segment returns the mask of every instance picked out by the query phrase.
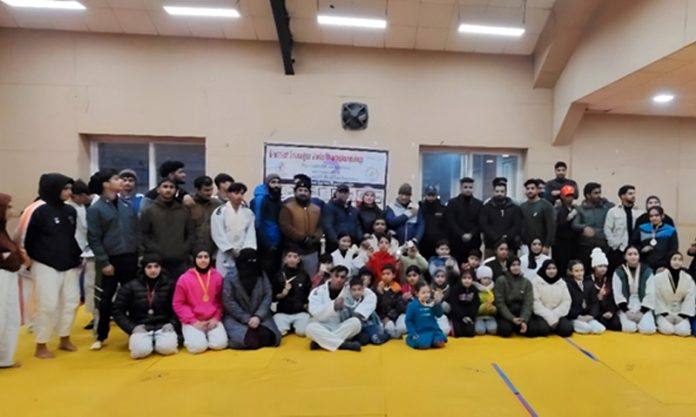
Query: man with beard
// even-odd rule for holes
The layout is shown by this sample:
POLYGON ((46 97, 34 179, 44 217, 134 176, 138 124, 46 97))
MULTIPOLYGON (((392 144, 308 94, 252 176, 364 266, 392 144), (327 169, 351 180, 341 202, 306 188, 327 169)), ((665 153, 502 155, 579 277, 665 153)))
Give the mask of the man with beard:
POLYGON ((287 249, 298 253, 301 258, 301 266, 310 277, 314 276, 319 268, 319 257, 320 240, 323 233, 321 226, 321 208, 311 201, 311 183, 302 178, 295 182, 294 197, 290 199, 282 206, 279 216, 279 224, 287 249))
POLYGON ((554 208, 548 201, 541 198, 539 191, 539 180, 535 179, 529 179, 524 183, 526 196, 528 200, 521 204, 520 208, 522 213, 522 242, 529 247, 535 239, 540 239, 543 244, 543 251, 547 256, 549 253, 549 249, 554 243, 556 231, 556 212, 554 208))
POLYGON ((266 178, 264 183, 256 187, 250 206, 255 215, 255 225, 259 259, 259 263, 262 270, 269 279, 273 279, 277 274, 280 269, 281 255, 282 257, 281 246, 282 242, 279 221, 280 210, 282 206, 281 199, 281 187, 280 176, 276 174, 269 174, 266 178))
POLYGON ((544 196, 550 203, 555 204, 561 197, 561 189, 567 185, 572 186, 575 190, 574 198, 578 199, 578 188, 577 184, 574 180, 567 178, 567 172, 568 168, 566 163, 562 161, 558 161, 554 167, 556 177, 546 183, 544 194, 544 196))
POLYGON ((349 200, 350 196, 350 190, 347 184, 341 184, 337 188, 333 199, 322 208, 322 223, 326 238, 326 252, 330 253, 334 251, 338 248, 338 236, 343 233, 348 234, 351 238, 352 242, 359 242, 363 236, 359 220, 358 212, 356 208, 352 206, 349 200))
MULTIPOLYGON (((184 169, 184 163, 180 161, 164 161, 159 168, 160 179, 168 179, 174 183, 176 187, 176 192, 174 196, 175 200, 187 207, 191 207, 194 203, 193 198, 182 187, 185 183, 187 174, 184 169)), ((141 211, 153 203, 158 197, 158 187, 156 187, 146 193, 145 198, 142 204, 141 211)))
POLYGON ((214 189, 213 184, 213 180, 208 176, 202 176, 194 179, 194 185, 196 192, 193 197, 195 203, 189 208, 194 225, 196 238, 195 239, 194 247, 199 248, 204 248, 212 257, 216 252, 216 246, 211 235, 211 217, 216 208, 223 204, 218 200, 213 198, 214 189))
POLYGON ((609 255, 609 268, 608 275, 612 276, 615 269, 623 263, 624 259, 624 252, 628 246, 636 226, 637 219, 643 214, 642 210, 636 207, 636 188, 632 185, 624 185, 618 189, 618 195, 620 199, 620 204, 611 208, 607 213, 604 225, 604 231, 610 251, 609 255))
POLYGON ((519 249, 522 224, 522 213, 519 207, 507 195, 507 182, 497 178, 493 183, 494 187, 494 195, 483 207, 481 211, 480 222, 481 228, 483 232, 487 255, 491 256, 493 247, 498 240, 505 239, 508 243, 510 252, 514 254, 519 249))
POLYGON ((449 233, 449 239, 452 246, 452 254, 457 260, 459 264, 466 262, 469 255, 472 250, 478 250, 481 245, 480 213, 483 207, 483 203, 478 199, 473 196, 474 182, 473 178, 465 177, 460 180, 460 194, 448 202, 446 210, 446 216, 449 233))
POLYGON ((421 244, 419 248, 422 255, 427 259, 436 255, 435 250, 436 244, 440 241, 447 240, 448 236, 447 226, 445 218, 446 207, 442 203, 438 196, 438 192, 435 186, 428 186, 425 190, 425 198, 420 204, 420 209, 423 215, 424 223, 424 234, 421 244))
POLYGON ((602 197, 602 191, 601 184, 594 182, 590 182, 585 185, 583 192, 585 199, 581 205, 577 208, 577 215, 574 217, 572 225, 573 229, 581 233, 579 240, 578 256, 585 266, 585 270, 589 271, 591 267, 590 260, 590 255, 594 247, 600 247, 605 254, 609 252, 609 248, 604 230, 605 221, 609 210, 614 205, 602 197))

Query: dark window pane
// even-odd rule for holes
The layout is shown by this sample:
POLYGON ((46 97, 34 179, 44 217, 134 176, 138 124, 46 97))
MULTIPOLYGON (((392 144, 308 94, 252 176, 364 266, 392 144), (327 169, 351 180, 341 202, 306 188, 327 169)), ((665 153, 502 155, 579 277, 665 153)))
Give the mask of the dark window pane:
MULTIPOLYGON (((188 192, 193 192, 193 183, 196 178, 205 174, 205 145, 173 144, 155 144, 155 162, 157 170, 162 162, 169 160, 177 160, 184 163, 187 176, 186 184, 184 187, 188 192)), ((156 176, 159 177, 159 172, 156 176)))
POLYGON ((100 169, 111 168, 119 170, 128 168, 135 171, 138 177, 137 192, 145 193, 148 189, 148 180, 149 176, 148 163, 148 144, 130 144, 108 143, 98 143, 98 160, 100 169))
POLYGON ((422 156, 422 186, 421 195, 425 196, 425 187, 430 186, 434 186, 438 189, 441 200, 446 203, 455 194, 458 187, 458 182, 461 176, 462 164, 462 156, 459 154, 445 153, 424 153, 422 156))

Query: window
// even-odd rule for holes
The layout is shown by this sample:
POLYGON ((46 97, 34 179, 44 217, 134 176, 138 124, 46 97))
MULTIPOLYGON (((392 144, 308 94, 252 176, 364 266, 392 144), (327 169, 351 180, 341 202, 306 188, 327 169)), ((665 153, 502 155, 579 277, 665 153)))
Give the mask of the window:
POLYGON ((204 140, 199 138, 183 139, 177 138, 155 138, 149 137, 101 135, 88 137, 91 148, 91 171, 95 172, 102 168, 113 168, 119 170, 128 168, 135 171, 139 179, 137 186, 137 192, 144 193, 155 187, 159 177, 158 168, 161 163, 167 160, 178 160, 184 163, 187 176, 187 184, 193 184, 194 179, 205 174, 205 149, 204 140))
POLYGON ((438 189, 440 198, 445 202, 459 194, 459 179, 468 175, 475 180, 474 193, 476 197, 485 200, 492 196, 493 191, 492 184, 493 179, 497 177, 506 177, 508 181, 508 195, 516 200, 520 194, 522 171, 522 152, 518 150, 498 150, 494 151, 488 150, 443 148, 421 148, 421 164, 422 186, 421 195, 424 195, 425 187, 434 186, 438 189))

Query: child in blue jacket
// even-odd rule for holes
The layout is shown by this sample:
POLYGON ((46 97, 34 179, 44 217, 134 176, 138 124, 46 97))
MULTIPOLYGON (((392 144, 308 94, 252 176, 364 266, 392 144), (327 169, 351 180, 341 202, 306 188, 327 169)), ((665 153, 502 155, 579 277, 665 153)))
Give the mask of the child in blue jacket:
POLYGON ((406 311, 406 319, 407 335, 406 342, 408 346, 418 349, 441 348, 446 344, 447 338, 438 325, 437 318, 444 314, 442 306, 443 294, 437 291, 431 301, 431 288, 426 282, 422 281, 416 284, 415 288, 417 298, 412 300, 409 304, 406 311))

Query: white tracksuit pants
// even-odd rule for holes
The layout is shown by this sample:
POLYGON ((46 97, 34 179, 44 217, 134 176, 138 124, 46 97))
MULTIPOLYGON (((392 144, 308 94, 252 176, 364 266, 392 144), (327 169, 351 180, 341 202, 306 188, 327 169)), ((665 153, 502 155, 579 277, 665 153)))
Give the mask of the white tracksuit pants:
POLYGON ((15 364, 14 357, 17 345, 20 326, 21 316, 19 301, 19 279, 17 273, 4 270, 0 270, 0 367, 7 367, 15 364))
POLYGON ((34 262, 31 268, 32 275, 35 285, 37 306, 35 320, 33 325, 36 343, 47 343, 55 331, 61 337, 66 337, 70 335, 75 316, 80 300, 79 277, 79 267, 61 272, 39 262, 34 262))
POLYGON ((190 353, 201 353, 208 349, 217 350, 227 349, 228 345, 228 334, 220 321, 215 328, 206 332, 198 329, 191 325, 183 325, 182 330, 185 346, 190 353))

